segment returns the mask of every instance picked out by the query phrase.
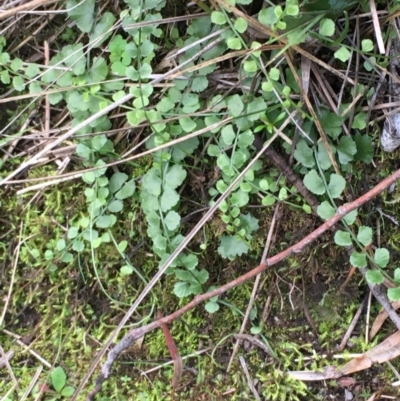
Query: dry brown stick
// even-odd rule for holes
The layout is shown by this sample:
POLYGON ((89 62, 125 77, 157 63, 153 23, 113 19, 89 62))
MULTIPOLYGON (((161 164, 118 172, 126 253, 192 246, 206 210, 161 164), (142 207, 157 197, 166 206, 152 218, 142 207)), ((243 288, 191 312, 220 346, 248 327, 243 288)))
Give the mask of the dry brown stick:
MULTIPOLYGON (((341 220, 345 215, 358 208, 378 195, 399 179, 400 179, 400 168, 378 184, 371 190, 354 201, 341 206, 337 210, 334 216, 328 220, 319 227, 296 244, 290 247, 276 255, 267 259, 266 262, 261 264, 255 268, 234 280, 210 292, 197 296, 190 302, 170 315, 157 320, 143 327, 131 330, 109 353, 106 361, 102 368, 95 385, 94 389, 88 394, 87 399, 89 401, 93 400, 95 396, 101 389, 104 382, 110 376, 112 366, 118 356, 127 348, 132 345, 135 341, 154 329, 158 328, 163 324, 168 324, 179 318, 184 314, 203 302, 208 300, 213 297, 219 296, 229 290, 251 279, 267 269, 290 256, 301 252, 309 245, 341 220)), ((395 312, 388 314, 399 331, 400 329, 400 318, 395 312)))
POLYGON ((356 325, 357 324, 363 310, 368 297, 368 294, 361 303, 349 326, 340 344, 336 350, 336 351, 341 352, 343 351, 350 337, 353 332, 356 325))
MULTIPOLYGON (((172 381, 171 385, 173 392, 177 388, 183 372, 183 364, 182 359, 180 355, 174 340, 166 324, 161 324, 161 326, 167 346, 174 364, 174 372, 172 381)), ((160 320, 163 316, 162 313, 159 311, 157 315, 160 320)))
POLYGON ((33 0, 33 1, 26 3, 6 11, 0 12, 0 20, 10 17, 20 12, 26 11, 28 10, 30 11, 37 7, 43 6, 47 4, 52 3, 59 1, 60 0, 33 0))

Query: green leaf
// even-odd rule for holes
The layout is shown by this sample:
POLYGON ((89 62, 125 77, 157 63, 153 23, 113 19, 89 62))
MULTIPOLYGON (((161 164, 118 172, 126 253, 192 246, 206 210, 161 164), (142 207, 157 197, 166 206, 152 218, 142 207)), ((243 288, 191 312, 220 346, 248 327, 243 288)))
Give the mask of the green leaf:
POLYGON ((315 163, 315 161, 312 149, 308 146, 305 140, 301 139, 300 139, 296 145, 296 149, 294 153, 294 156, 297 161, 301 163, 302 166, 310 168, 314 167, 315 163))
POLYGON ((115 198, 121 200, 123 200, 130 197, 134 194, 136 186, 134 179, 132 179, 124 184, 122 188, 115 194, 115 198))
POLYGON ((65 253, 64 253, 61 259, 61 261, 65 263, 69 263, 72 262, 73 258, 73 255, 71 253, 67 252, 65 253))
POLYGON ((246 31, 248 24, 246 20, 240 17, 236 19, 234 23, 234 27, 239 33, 243 33, 246 31))
POLYGON ((320 120, 321 124, 324 128, 326 133, 333 139, 337 139, 341 133, 342 131, 342 125, 344 121, 344 118, 340 117, 340 116, 325 109, 322 109, 320 117, 320 120))
POLYGON ((175 105, 170 99, 169 97, 164 96, 157 105, 156 108, 159 112, 164 113, 166 113, 173 109, 175 105))
POLYGON ((192 80, 191 89, 194 93, 195 92, 199 93, 204 91, 208 86, 209 82, 206 76, 200 75, 199 75, 192 80))
POLYGON ((48 261, 53 259, 54 256, 53 251, 49 250, 46 250, 44 254, 44 256, 45 260, 49 260, 48 261))
POLYGON ((150 96, 153 92, 154 88, 153 87, 151 84, 143 84, 141 85, 134 85, 130 87, 130 92, 133 96, 138 97, 142 97, 142 96, 146 97, 150 97, 150 96))
POLYGON ((353 157, 356 153, 357 152, 357 148, 355 143, 351 137, 347 136, 344 136, 340 138, 339 144, 337 148, 339 160, 341 164, 347 164, 355 158, 353 157))
POLYGON ((169 187, 175 189, 181 185, 185 179, 187 175, 187 173, 185 169, 179 164, 174 164, 168 171, 165 178, 165 181, 169 187))
POLYGON ((179 201, 180 198, 179 195, 173 188, 166 186, 161 196, 160 201, 160 205, 163 212, 166 212, 176 205, 179 201))
POLYGON ((105 12, 102 16, 100 20, 96 25, 91 34, 89 38, 90 43, 92 48, 96 48, 100 47, 103 42, 108 39, 108 38, 112 33, 111 29, 113 25, 117 18, 110 12, 105 12))
POLYGON ((226 154, 227 153, 220 153, 220 154, 217 159, 217 165, 225 174, 229 176, 233 176, 234 174, 233 168, 232 168, 230 159, 229 158, 226 154))
POLYGON ((218 25, 222 25, 226 23, 225 13, 218 11, 213 11, 211 14, 211 20, 214 24, 218 25))
POLYGON ((179 298, 183 298, 188 296, 192 294, 192 292, 190 288, 190 284, 187 282, 177 282, 174 287, 174 294, 179 298))
POLYGON ((132 274, 134 270, 132 266, 128 265, 123 265, 120 269, 120 275, 123 276, 127 276, 132 274))
POLYGON ((70 386, 67 386, 63 388, 61 392, 61 396, 66 397, 70 397, 74 394, 75 390, 74 387, 70 386))
POLYGON ((128 242, 125 240, 121 241, 118 245, 118 250, 120 253, 124 253, 128 245, 128 242))
POLYGON ((345 187, 346 183, 345 179, 340 175, 336 174, 331 174, 330 179, 330 181, 328 187, 329 192, 332 198, 336 198, 340 197, 345 187))
POLYGON ((350 233, 341 230, 337 230, 335 234, 334 239, 336 244, 342 246, 348 246, 352 245, 352 242, 350 233))
POLYGON ((342 46, 334 53, 334 57, 338 59, 344 63, 350 59, 351 55, 350 51, 347 48, 342 46))
POLYGON ((198 270, 195 269, 191 271, 191 272, 196 280, 201 284, 204 284, 209 279, 209 275, 208 271, 204 269, 198 270))
POLYGON ((113 174, 114 175, 110 178, 109 187, 109 188, 112 194, 119 190, 126 181, 128 179, 128 175, 124 173, 118 172, 117 172, 113 174))
POLYGON ((363 39, 361 42, 361 47, 363 52, 372 52, 374 48, 374 46, 372 40, 368 39, 363 39))
POLYGON ((217 157, 221 152, 220 148, 216 145, 212 144, 210 144, 207 149, 207 153, 208 155, 213 157, 217 157))
MULTIPOLYGON (((83 46, 80 42, 79 44, 65 46, 62 48, 61 55, 63 62, 66 66, 71 68, 74 74, 78 76, 84 73, 86 69, 86 58, 83 51, 83 46)), ((88 1, 93 1, 91 0, 85 0, 88 1)))
POLYGON ((56 392, 60 393, 66 383, 66 374, 62 367, 57 367, 51 372, 50 376, 52 385, 54 388, 56 392))
POLYGON ((161 250, 165 251, 167 246, 167 239, 163 236, 160 234, 159 234, 155 236, 154 235, 153 240, 154 246, 160 250, 161 250))
POLYGON ((286 4, 285 11, 286 15, 293 16, 297 16, 299 13, 299 9, 298 0, 286 0, 286 4))
MULTIPOLYGON (((94 172, 97 178, 101 177, 102 176, 106 173, 107 169, 107 167, 103 167, 105 168, 97 168, 94 172)), ((105 166, 106 163, 101 159, 100 159, 95 163, 95 167, 98 167, 105 166)))
POLYGON ((278 68, 272 67, 268 73, 269 78, 274 81, 278 81, 280 77, 280 70, 278 68))
POLYGON ((247 106, 247 110, 248 114, 247 119, 250 121, 258 121, 261 113, 264 113, 267 108, 267 104, 266 104, 265 100, 260 97, 258 97, 250 102, 247 106))
POLYGON ((277 200, 273 197, 269 195, 266 195, 262 200, 262 205, 266 206, 270 206, 274 204, 276 201, 277 200))
POLYGON ((259 186, 261 190, 267 191, 269 188, 269 184, 268 180, 263 178, 259 182, 259 186))
POLYGON ((242 44, 240 39, 236 37, 232 36, 233 37, 229 37, 226 41, 228 48, 234 50, 239 50, 242 48, 242 44))
POLYGON ((70 227, 67 233, 68 240, 69 239, 73 239, 77 237, 79 232, 79 229, 77 227, 71 226, 73 227, 70 227))
POLYGON ((400 268, 396 268, 395 270, 394 268, 394 281, 398 283, 400 282, 400 268))
POLYGON ((87 199, 88 202, 90 202, 94 199, 95 193, 94 188, 86 188, 85 191, 85 195, 87 199))
MULTIPOLYGON (((9 84, 11 81, 10 76, 8 70, 2 70, 0 74, 0 79, 3 84, 9 84)), ((0 56, 1 58, 1 53, 0 56)))
POLYGON ((90 171, 83 173, 82 178, 83 181, 89 184, 93 183, 96 179, 96 175, 95 175, 94 171, 90 171))
POLYGON ((25 83, 22 77, 20 76, 15 76, 13 79, 13 86, 17 91, 21 91, 24 90, 25 86, 25 83))
POLYGON ((197 256, 193 254, 188 254, 190 255, 181 255, 180 260, 181 264, 187 268, 189 270, 193 270, 198 264, 198 260, 197 256))
POLYGON ((186 107, 194 107, 199 105, 199 96, 196 94, 188 92, 189 93, 185 93, 182 98, 182 104, 186 107))
POLYGON ((32 94, 37 94, 42 92, 42 88, 40 84, 37 82, 31 82, 33 83, 29 84, 29 93, 32 94))
POLYGON ((266 92, 272 92, 274 88, 274 86, 271 81, 264 81, 262 84, 262 90, 266 92))
POLYGON ((219 309, 219 304, 210 300, 205 304, 205 308, 208 313, 214 313, 218 311, 219 309))
POLYGON ((164 221, 165 224, 170 231, 172 231, 176 229, 180 224, 181 218, 179 214, 177 212, 173 211, 169 211, 167 215, 165 216, 164 221))
POLYGON ((372 145, 372 139, 370 136, 366 135, 361 135, 360 133, 356 133, 353 137, 353 141, 354 140, 356 144, 357 152, 354 156, 354 159, 357 160, 361 161, 367 164, 371 163, 374 153, 374 149, 372 145))
POLYGON ((388 297, 390 301, 399 301, 400 299, 400 287, 397 287, 393 288, 388 288, 387 293, 388 297))
POLYGON ((93 137, 91 141, 92 149, 98 151, 106 144, 107 140, 107 139, 106 135, 102 134, 103 135, 97 135, 93 137))
POLYGON ((374 263, 378 265, 379 267, 384 268, 386 267, 389 261, 390 257, 389 251, 385 248, 379 248, 375 250, 374 259, 374 263))
POLYGON ((234 166, 238 169, 240 169, 244 164, 246 162, 248 153, 240 149, 237 149, 232 155, 231 159, 233 163, 234 166))
POLYGON ((360 129, 362 130, 366 128, 367 123, 366 118, 367 120, 367 114, 364 112, 360 112, 355 115, 351 128, 354 129, 360 129))
POLYGON ((350 257, 350 262, 353 266, 358 267, 366 267, 367 265, 367 263, 366 254, 361 253, 354 251, 350 257))
POLYGON ((175 272, 176 277, 180 280, 189 282, 193 282, 194 280, 194 276, 193 278, 192 273, 186 270, 182 269, 176 269, 175 272))
MULTIPOLYGON (((244 71, 248 72, 249 73, 253 73, 257 72, 258 68, 259 68, 258 65, 257 61, 253 60, 248 60, 243 63, 243 67, 244 71)), ((260 53, 258 52, 255 52, 252 54, 256 53, 260 53)))
POLYGON ((254 135, 251 130, 248 130, 243 133, 239 134, 238 139, 238 147, 241 148, 246 148, 253 144, 254 140, 254 135))
POLYGON ((84 216, 79 220, 79 226, 83 228, 84 229, 88 227, 90 223, 90 219, 88 217, 84 216))
POLYGON ((321 195, 325 193, 326 189, 323 181, 315 169, 308 171, 303 180, 304 183, 307 189, 311 191, 313 193, 319 195, 321 195))
POLYGON ((278 22, 278 18, 275 12, 275 7, 266 7, 261 10, 258 15, 258 18, 261 23, 269 27, 271 27, 278 22))
POLYGON ((319 29, 319 33, 322 35, 327 36, 329 37, 334 35, 335 31, 335 24, 332 19, 326 18, 325 18, 320 21, 319 29))
POLYGON ((56 244, 56 247, 58 251, 61 251, 65 249, 66 247, 66 243, 65 239, 59 239, 56 244))
POLYGON ((221 131, 221 136, 226 145, 231 145, 233 142, 236 136, 236 135, 231 124, 228 124, 228 125, 222 128, 221 131))
POLYGON ((245 192, 250 192, 252 190, 252 186, 247 182, 243 182, 243 180, 240 184, 240 189, 245 192))
POLYGON ((193 132, 196 128, 196 123, 189 117, 183 117, 179 119, 179 123, 182 128, 185 132, 189 133, 193 132))
POLYGON ((116 213, 120 212, 123 208, 123 202, 120 200, 113 200, 108 206, 108 210, 112 213, 116 213))
POLYGON ((84 0, 83 2, 80 0, 68 0, 66 6, 67 11, 68 9, 68 16, 74 21, 75 21, 78 27, 82 32, 87 33, 91 31, 95 16, 95 0, 84 0), (78 6, 76 5, 81 4, 78 6))
POLYGON ((341 219, 346 221, 345 222, 349 225, 352 225, 355 221, 358 214, 358 212, 357 210, 353 210, 343 217, 345 218, 341 219))
POLYGON ((231 194, 230 199, 231 205, 233 206, 242 207, 248 204, 249 202, 249 194, 239 189, 235 192, 231 194))
POLYGON ((240 96, 238 95, 234 95, 230 97, 229 98, 227 102, 228 109, 231 116, 236 117, 240 116, 244 108, 244 105, 240 96))
POLYGON ((0 51, 0 65, 6 65, 8 63, 10 59, 10 55, 6 52, 1 53, 0 51))
POLYGON ((330 158, 322 141, 320 141, 319 143, 318 141, 317 159, 319 163, 320 169, 325 170, 329 169, 332 165, 330 158))
POLYGON ((228 186, 224 181, 224 179, 223 181, 222 179, 217 181, 216 186, 217 190, 222 194, 223 193, 227 190, 228 186))
POLYGON ((29 63, 25 70, 25 73, 27 77, 31 79, 32 78, 38 75, 39 75, 40 71, 39 67, 37 64, 33 63, 29 63))
POLYGON ((142 187, 145 188, 148 193, 152 195, 159 196, 161 193, 161 186, 162 182, 160 176, 159 178, 158 171, 154 168, 152 168, 143 176, 142 181, 142 187))
POLYGON ((369 283, 374 284, 380 284, 384 282, 384 277, 382 273, 378 270, 367 270, 366 274, 366 278, 369 283))
POLYGON ((365 246, 368 246, 372 241, 372 234, 373 236, 372 230, 370 227, 366 226, 360 226, 359 229, 357 236, 358 241, 365 246))
POLYGON ((237 257, 247 253, 249 248, 245 242, 241 239, 234 236, 230 236, 222 235, 220 245, 218 248, 218 252, 222 258, 233 260, 237 257))
POLYGON ((98 218, 96 222, 96 227, 101 228, 108 228, 112 226, 116 222, 116 218, 114 215, 110 214, 111 215, 103 215, 98 218))
POLYGON ((278 199, 281 200, 286 200, 288 196, 287 190, 286 188, 282 188, 279 190, 278 199))
POLYGON ((245 229, 247 239, 251 239, 251 234, 259 229, 259 223, 258 225, 259 220, 251 215, 251 214, 242 215, 244 214, 240 215, 240 227, 244 229, 245 229))
POLYGON ((15 72, 16 72, 22 68, 23 63, 21 59, 17 57, 13 59, 10 66, 14 73, 15 72))
POLYGON ((331 206, 329 202, 325 201, 324 201, 318 206, 317 211, 318 214, 322 219, 327 220, 334 216, 336 212, 334 208, 331 206))

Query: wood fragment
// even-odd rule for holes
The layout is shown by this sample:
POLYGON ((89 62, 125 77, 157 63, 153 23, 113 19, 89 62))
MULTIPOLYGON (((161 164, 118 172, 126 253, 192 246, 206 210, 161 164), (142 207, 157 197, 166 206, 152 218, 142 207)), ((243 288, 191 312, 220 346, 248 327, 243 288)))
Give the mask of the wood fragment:
MULTIPOLYGON (((169 352, 174 364, 174 373, 171 384, 174 391, 177 387, 181 378, 183 371, 183 363, 174 340, 166 324, 160 320, 160 323, 169 352)), ((163 318, 162 312, 158 312, 158 320, 163 318)))

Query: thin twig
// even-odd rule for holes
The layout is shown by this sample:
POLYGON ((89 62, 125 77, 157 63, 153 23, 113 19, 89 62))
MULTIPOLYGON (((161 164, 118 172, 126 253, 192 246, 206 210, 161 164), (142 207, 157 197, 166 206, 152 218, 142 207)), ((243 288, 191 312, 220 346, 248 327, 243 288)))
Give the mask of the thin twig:
POLYGON ((367 298, 366 296, 363 301, 361 303, 349 326, 340 344, 337 349, 338 352, 342 352, 344 349, 350 337, 353 332, 356 325, 360 317, 365 305, 367 298))
POLYGON ((15 279, 16 269, 18 265, 20 250, 20 249, 22 242, 22 232, 23 224, 21 223, 20 227, 19 240, 15 252, 15 258, 14 260, 9 289, 7 296, 5 300, 3 311, 1 316, 0 317, 0 327, 2 326, 3 322, 11 297, 13 287, 15 279))
MULTIPOLYGON (((247 324, 249 316, 254 304, 256 295, 258 290, 261 275, 257 275, 254 283, 253 288, 251 295, 242 323, 241 327, 238 334, 243 334, 247 324)), ((272 236, 275 230, 276 218, 278 214, 280 207, 280 203, 278 203, 273 216, 268 233, 267 238, 262 257, 261 263, 264 263, 268 253, 270 247, 272 236)), ((237 339, 232 352, 227 368, 227 372, 229 372, 239 347, 240 340, 237 339)))
POLYGON ((242 356, 239 356, 239 359, 243 370, 247 379, 247 381, 248 385, 254 396, 257 401, 261 401, 261 399, 255 388, 253 383, 251 377, 244 359, 242 356))

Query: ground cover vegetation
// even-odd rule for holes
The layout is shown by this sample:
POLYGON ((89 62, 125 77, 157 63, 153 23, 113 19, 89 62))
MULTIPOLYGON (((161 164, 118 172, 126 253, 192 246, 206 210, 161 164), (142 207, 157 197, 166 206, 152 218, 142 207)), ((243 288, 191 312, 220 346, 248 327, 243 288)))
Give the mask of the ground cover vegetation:
POLYGON ((370 195, 366 193, 398 168, 398 153, 384 153, 378 144, 383 121, 396 105, 396 72, 392 67, 398 34, 396 19, 400 9, 399 1, 286 0, 282 1, 216 0, 212 1, 134 0, 96 2, 92 0, 43 1, 39 2, 4 2, 0 9, 0 192, 0 283, 0 392, 2 400, 55 399, 84 400, 88 395, 99 400, 223 400, 309 400, 342 399, 350 394, 363 401, 382 394, 396 396, 396 361, 388 357, 361 372, 341 377, 325 373, 380 344, 400 326, 394 312, 400 300, 400 267, 398 263, 398 185, 388 188, 389 181, 370 195), (118 354, 109 377, 91 394, 109 345, 155 321, 156 325, 133 345, 118 354), (365 334, 382 305, 394 323, 377 324, 374 336, 365 334), (300 380, 298 371, 325 372, 324 380, 300 380), (323 224, 310 247, 300 241, 323 224), (193 301, 199 304, 174 318, 169 315, 193 301), (240 278, 258 265, 254 280, 240 278), (275 262, 270 258, 300 244, 275 262), (217 289, 232 281, 229 291, 217 289), (345 204, 355 205, 341 216, 345 204))

